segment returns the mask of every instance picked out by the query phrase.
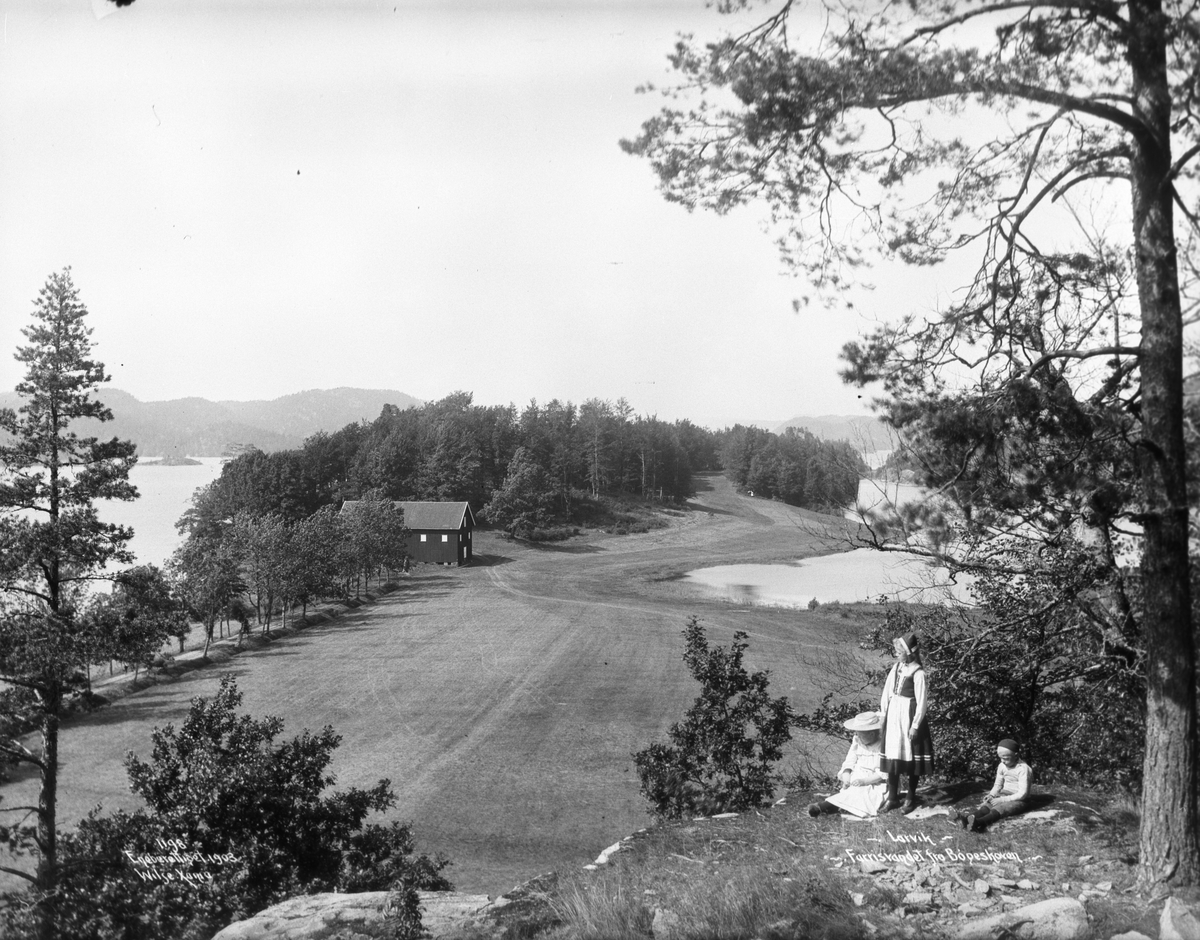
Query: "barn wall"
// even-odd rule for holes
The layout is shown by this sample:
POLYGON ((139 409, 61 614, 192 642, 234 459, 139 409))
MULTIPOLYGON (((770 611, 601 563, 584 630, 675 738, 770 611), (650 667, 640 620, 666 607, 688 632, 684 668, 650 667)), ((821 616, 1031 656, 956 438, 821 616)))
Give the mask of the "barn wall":
MULTIPOLYGON (((459 532, 454 530, 414 530, 408 542, 408 551, 414 562, 421 563, 458 564, 459 532), (423 533, 428 539, 424 542, 419 539, 423 533), (447 541, 442 541, 443 534, 448 537, 447 541)), ((470 560, 470 542, 465 541, 464 531, 464 560, 470 560)))

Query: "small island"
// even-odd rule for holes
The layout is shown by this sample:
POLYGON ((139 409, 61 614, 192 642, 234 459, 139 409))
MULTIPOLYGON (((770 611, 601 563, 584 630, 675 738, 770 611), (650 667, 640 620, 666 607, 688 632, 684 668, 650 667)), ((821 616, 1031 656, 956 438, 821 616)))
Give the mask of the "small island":
POLYGON ((139 460, 139 466, 197 466, 201 465, 202 461, 186 456, 178 456, 172 455, 159 458, 155 458, 147 460, 139 460))

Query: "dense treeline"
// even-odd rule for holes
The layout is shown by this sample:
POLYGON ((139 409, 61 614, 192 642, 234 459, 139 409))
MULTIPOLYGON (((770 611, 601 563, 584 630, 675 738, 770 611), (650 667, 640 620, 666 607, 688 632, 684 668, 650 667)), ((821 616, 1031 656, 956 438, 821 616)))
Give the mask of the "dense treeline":
POLYGON ((737 484, 793 504, 819 508, 842 507, 853 500, 864 465, 850 444, 825 442, 793 428, 781 436, 741 425, 715 433, 684 420, 673 423, 635 414, 627 402, 591 399, 578 406, 556 400, 524 407, 474 405, 470 393, 459 392, 419 408, 385 407, 377 419, 310 437, 300 449, 269 454, 250 449, 227 463, 219 479, 199 495, 186 523, 189 530, 212 519, 232 519, 241 511, 257 516, 272 512, 293 523, 327 507, 371 493, 390 499, 467 500, 489 521, 510 529, 533 528, 513 523, 510 507, 517 504, 536 525, 590 521, 603 516, 603 498, 620 494, 665 502, 681 502, 692 494, 692 473, 723 468, 737 484))
POLYGON ((852 445, 844 441, 823 441, 803 429, 789 428, 780 436, 757 428, 738 425, 722 433, 720 457, 726 474, 732 481, 759 496, 779 499, 788 504, 817 509, 837 510, 852 503, 857 495, 859 479, 868 472, 866 465, 852 445))
POLYGON ((663 501, 680 501, 689 496, 692 472, 719 468, 715 435, 686 421, 670 423, 652 417, 634 416, 628 403, 589 400, 581 406, 557 401, 525 407, 473 405, 471 393, 459 392, 417 409, 386 406, 376 420, 312 436, 299 449, 268 454, 252 449, 227 462, 220 478, 197 498, 188 526, 208 518, 231 518, 242 510, 256 515, 272 512, 292 521, 307 517, 322 507, 374 492, 388 499, 467 500, 478 509, 485 506, 502 486, 519 449, 545 474, 552 510, 564 521, 571 520, 577 502, 620 492, 663 501))

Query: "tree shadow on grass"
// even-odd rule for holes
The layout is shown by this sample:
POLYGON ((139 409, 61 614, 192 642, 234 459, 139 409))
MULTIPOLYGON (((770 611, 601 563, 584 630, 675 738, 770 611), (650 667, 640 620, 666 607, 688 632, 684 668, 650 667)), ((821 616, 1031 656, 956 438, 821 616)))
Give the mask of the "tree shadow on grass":
POLYGON ((588 543, 573 544, 563 543, 535 542, 525 542, 526 547, 538 552, 550 554, 574 554, 579 555, 604 553, 605 549, 599 546, 588 543))
POLYGON ((490 553, 486 554, 475 554, 467 567, 470 568, 490 568, 512 563, 515 559, 509 556, 490 553))

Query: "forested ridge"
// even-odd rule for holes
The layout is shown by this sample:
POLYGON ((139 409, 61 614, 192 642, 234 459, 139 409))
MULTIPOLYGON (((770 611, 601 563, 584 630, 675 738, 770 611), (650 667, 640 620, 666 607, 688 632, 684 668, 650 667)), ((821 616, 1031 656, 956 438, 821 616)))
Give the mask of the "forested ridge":
POLYGON ((204 518, 231 518, 240 511, 256 515, 274 514, 295 522, 325 507, 370 495, 388 499, 467 500, 490 522, 526 536, 540 526, 611 522, 607 497, 634 497, 666 504, 684 502, 692 493, 692 473, 724 469, 737 484, 796 505, 832 509, 852 502, 864 464, 846 442, 826 442, 793 427, 781 435, 739 425, 714 432, 682 419, 673 422, 635 414, 627 402, 591 399, 580 405, 556 400, 524 407, 476 405, 470 392, 460 392, 417 408, 384 407, 375 421, 349 424, 333 433, 315 433, 300 448, 270 453, 248 448, 225 464, 220 478, 199 494, 184 527, 192 528, 204 518))

